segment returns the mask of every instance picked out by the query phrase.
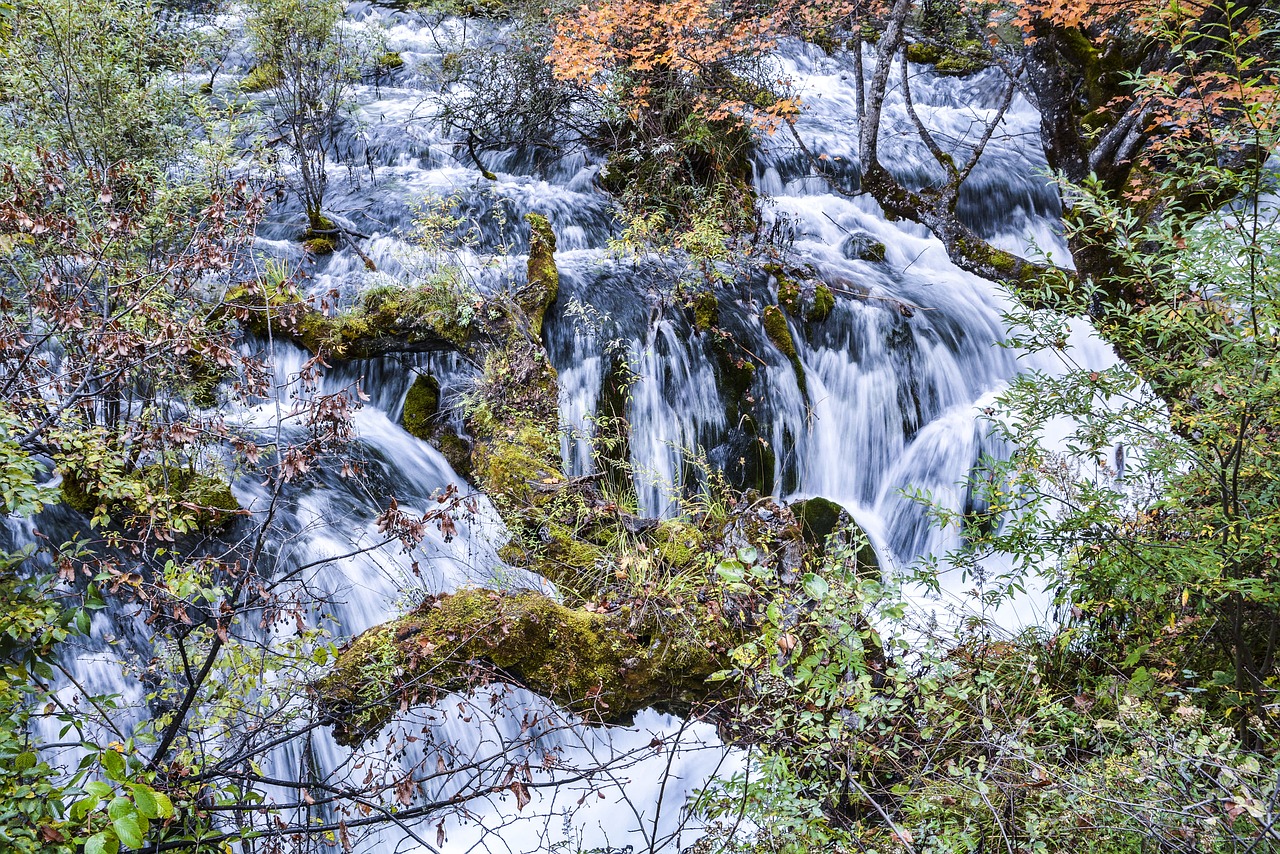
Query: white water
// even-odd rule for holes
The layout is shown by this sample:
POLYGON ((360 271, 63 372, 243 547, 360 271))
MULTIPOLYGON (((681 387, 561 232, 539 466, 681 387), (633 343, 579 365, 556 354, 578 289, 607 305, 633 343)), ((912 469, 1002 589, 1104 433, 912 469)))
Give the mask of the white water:
MULTIPOLYGON (((810 263, 839 294, 836 310, 823 324, 791 324, 808 386, 806 399, 789 364, 760 331, 759 310, 777 297, 762 277, 721 307, 723 321, 765 362, 750 393, 760 401, 761 434, 776 451, 775 488, 782 498, 820 494, 844 504, 867 529, 890 568, 959 546, 958 533, 930 525, 924 507, 902 495, 905 488, 929 490, 946 508, 963 510, 965 478, 983 453, 999 454, 978 410, 1019 368, 1017 355, 1002 345, 1002 299, 993 286, 950 265, 940 243, 912 224, 887 222, 871 200, 839 195, 810 171, 786 137, 766 143, 754 165, 767 219, 795 230, 795 264, 810 263), (885 243, 884 263, 855 260, 844 250, 851 238, 885 243)), ((613 232, 606 200, 591 188, 599 163, 582 155, 567 156, 536 175, 520 152, 487 156, 498 180, 486 182, 433 122, 423 96, 445 54, 460 47, 464 24, 455 20, 427 28, 410 16, 355 4, 348 11, 363 27, 386 26, 387 48, 400 52, 407 66, 391 80, 359 90, 360 115, 340 147, 368 167, 332 166, 330 198, 333 215, 371 238, 362 245, 383 275, 400 276, 411 266, 403 236, 416 205, 432 197, 458 197, 483 236, 480 250, 458 255, 482 288, 498 287, 524 265, 518 255, 495 268, 482 263, 497 243, 526 246, 525 212, 546 214, 559 238, 560 300, 547 319, 546 341, 560 376, 566 469, 577 474, 590 470, 590 427, 609 357, 622 352, 639 379, 630 392, 631 455, 642 512, 668 515, 688 488, 690 454, 722 461, 733 452, 709 343, 669 301, 670 284, 648 260, 615 259, 605 247, 613 232), (568 306, 591 305, 589 323, 568 306)), ((535 790, 532 804, 518 811, 510 795, 494 796, 446 822, 447 850, 536 850, 567 840, 573 849, 609 845, 677 849, 697 835, 691 828, 678 840, 682 806, 726 757, 709 728, 646 712, 633 728, 602 731, 541 722, 524 734, 519 724, 534 712, 556 720, 537 698, 513 692, 401 714, 380 739, 354 753, 335 744, 325 730, 276 749, 264 764, 272 776, 294 778, 309 767, 328 779, 359 781, 370 767, 389 781, 408 770, 435 771, 438 752, 451 769, 470 759, 494 782, 516 752, 537 763, 554 754, 567 766, 617 763, 589 784, 535 790), (676 732, 685 749, 669 752, 676 732)), ((394 495, 403 507, 423 511, 456 476, 438 452, 404 432, 395 422, 414 371, 429 370, 441 379, 445 406, 455 405, 469 369, 455 361, 414 358, 350 365, 326 379, 331 389, 358 381, 373 399, 355 416, 368 479, 345 479, 325 470, 291 491, 279 541, 270 550, 282 570, 339 555, 378 539, 373 519, 394 495)), ((415 591, 443 591, 465 583, 504 587, 538 585, 539 580, 504 566, 496 555, 502 525, 484 501, 451 542, 434 532, 412 556, 391 545, 317 568, 309 585, 328 594, 323 625, 346 638, 400 613, 415 591)), ((1018 99, 972 180, 962 210, 975 228, 999 245, 1023 252, 1031 242, 1064 259, 1054 231, 1055 202, 1041 177, 1034 110, 1018 99)), ((797 131, 846 178, 856 170, 852 61, 794 42, 778 53, 782 73, 796 82, 807 109, 797 131)), ((976 134, 998 96, 995 78, 939 79, 919 69, 912 92, 926 123, 953 142, 976 134)), ((126 635, 120 615, 97 618, 94 647, 69 662, 89 690, 114 689, 139 704, 138 683, 120 679, 113 633, 126 635)), ((908 133, 900 96, 890 93, 884 136, 886 159, 904 175, 929 176, 931 160, 908 133)), ((347 250, 310 264, 312 293, 336 290, 348 301, 371 282, 360 258, 347 250)), ((419 822, 411 834, 393 827, 358 840, 361 851, 404 850, 436 841, 434 822, 419 822)), ((302 226, 288 204, 262 232, 263 251, 301 258, 291 239, 302 226)), ((239 424, 270 430, 280 421, 278 404, 270 401, 235 416, 239 424)), ((273 365, 281 384, 298 371, 303 354, 277 343, 273 365)), ((246 508, 262 507, 264 488, 246 480, 236 490, 246 508)), ((426 797, 456 791, 459 781, 430 786, 426 797)), ((1040 606, 1033 601, 1013 616, 1034 615, 1040 606)), ((145 634, 125 645, 145 649, 145 634)))

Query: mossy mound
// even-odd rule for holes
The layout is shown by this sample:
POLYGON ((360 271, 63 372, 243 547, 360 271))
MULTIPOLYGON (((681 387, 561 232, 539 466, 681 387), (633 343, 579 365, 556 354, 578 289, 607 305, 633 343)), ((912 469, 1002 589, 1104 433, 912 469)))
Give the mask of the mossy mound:
POLYGON ((439 411, 439 400, 440 388, 438 380, 433 376, 423 374, 417 377, 407 393, 402 412, 401 425, 412 435, 424 441, 430 441, 433 435, 435 424, 439 411))
POLYGON ((268 333, 291 340, 314 353, 323 353, 334 358, 371 358, 395 352, 422 352, 465 349, 471 337, 474 308, 466 295, 450 288, 447 283, 432 283, 417 287, 391 285, 367 290, 360 305, 333 316, 319 311, 296 294, 276 290, 263 283, 230 291, 225 300, 228 311, 236 316, 249 332, 265 337, 268 333))
POLYGON ((321 256, 331 254, 337 249, 340 231, 333 221, 323 215, 319 215, 314 218, 309 227, 299 238, 304 250, 313 255, 321 256))
POLYGON ((835 306, 835 295, 827 285, 820 283, 815 288, 814 294, 811 303, 805 313, 806 320, 813 322, 823 322, 829 317, 835 306))
POLYGON ((798 283, 793 279, 780 272, 774 275, 777 282, 778 305, 793 316, 800 316, 802 308, 801 289, 798 283))
POLYGON ((685 521, 677 520, 665 520, 657 526, 651 537, 654 549, 662 561, 668 568, 678 571, 695 567, 699 562, 706 563, 706 540, 704 532, 696 526, 685 521))
POLYGON ((906 45, 905 54, 908 61, 919 64, 934 64, 944 55, 941 46, 921 42, 916 42, 906 45))
POLYGON ((883 263, 887 257, 887 247, 883 242, 877 241, 868 234, 853 234, 841 244, 841 253, 848 259, 866 261, 872 263, 883 263))
POLYGON ((830 288, 820 282, 811 283, 814 275, 812 268, 806 267, 790 272, 777 264, 768 264, 763 267, 764 271, 770 275, 776 283, 778 305, 793 317, 812 322, 820 322, 827 319, 835 305, 834 295, 830 288))
POLYGON ((707 332, 719 326, 719 301, 712 291, 699 291, 692 299, 693 323, 694 328, 700 332, 707 332))
POLYGON ((906 57, 912 63, 932 65, 937 73, 946 76, 963 76, 975 73, 989 66, 993 60, 990 52, 985 49, 980 41, 972 40, 962 40, 949 44, 942 44, 918 42, 907 45, 906 57))
POLYGON ((401 53, 397 51, 389 51, 382 54, 377 61, 377 66, 381 71, 388 72, 398 71, 404 67, 405 63, 401 53))
POLYGON ((326 236, 324 237, 316 237, 308 239, 302 241, 302 245, 305 251, 311 255, 322 256, 329 255, 336 251, 337 244, 335 238, 326 236))

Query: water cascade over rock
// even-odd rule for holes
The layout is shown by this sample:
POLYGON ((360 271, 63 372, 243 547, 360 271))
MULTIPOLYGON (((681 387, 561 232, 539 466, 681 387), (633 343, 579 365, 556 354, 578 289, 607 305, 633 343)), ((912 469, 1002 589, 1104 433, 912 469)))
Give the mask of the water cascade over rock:
MULTIPOLYGON (((380 23, 402 65, 358 90, 359 119, 344 130, 337 149, 361 168, 331 164, 329 207, 340 224, 364 235, 359 254, 341 243, 332 254, 305 256, 295 240, 301 213, 287 201, 260 230, 260 249, 307 265, 311 290, 354 305, 368 289, 411 274, 405 237, 417 206, 432 198, 456 200, 477 240, 457 258, 480 292, 523 285, 529 260, 520 253, 554 244, 555 300, 538 325, 558 382, 564 476, 596 474, 592 448, 598 416, 623 416, 628 434, 617 446, 634 476, 638 517, 665 518, 715 469, 737 487, 792 500, 818 496, 840 505, 871 535, 883 571, 959 546, 958 533, 931 525, 926 508, 904 492, 926 491, 950 510, 972 510, 964 482, 983 457, 1005 452, 981 419, 981 404, 1019 369, 1018 354, 1002 346, 1002 299, 993 285, 955 269, 939 243, 917 226, 886 221, 871 200, 832 191, 857 187, 852 58, 795 41, 782 45, 776 58, 806 104, 796 132, 829 169, 820 177, 784 132, 766 141, 751 161, 766 226, 789 236, 790 256, 695 305, 676 298, 665 261, 620 256, 608 247, 616 233, 607 198, 595 187, 602 159, 580 152, 553 159, 520 150, 485 155, 486 178, 435 122, 422 95, 461 40, 501 39, 501 32, 454 19, 426 26, 415 15, 357 3, 347 9, 357 26, 380 23)), ((371 767, 391 781, 410 767, 498 769, 508 744, 520 744, 530 759, 620 756, 598 798, 562 828, 558 797, 572 803, 580 794, 534 793, 533 818, 499 831, 510 850, 533 850, 568 837, 585 849, 600 844, 676 849, 697 834, 679 836, 681 803, 726 759, 710 727, 643 711, 632 727, 613 731, 553 726, 544 702, 524 690, 489 688, 492 693, 445 711, 411 711, 353 754, 325 728, 274 749, 267 776, 361 778, 371 767), (456 747, 439 756, 402 734, 422 728, 456 747)), ((324 380, 333 389, 357 383, 371 398, 355 416, 364 480, 321 469, 288 490, 279 539, 268 548, 279 573, 358 550, 378 539, 374 520, 393 496, 406 508, 423 512, 450 483, 466 486, 464 400, 478 367, 456 354, 417 353, 338 363, 324 380)), ((394 543, 321 566, 312 584, 325 597, 308 618, 345 640, 403 613, 408 603, 469 585, 543 591, 545 581, 502 560, 503 522, 483 495, 452 536, 434 531, 411 558, 394 543)), ((1059 259, 1066 256, 1055 235, 1056 197, 1041 175, 1043 160, 1031 144, 1038 115, 1019 98, 964 191, 960 213, 971 227, 998 245, 1022 251, 1032 242, 1059 259)), ((929 122, 962 140, 996 108, 1000 85, 994 74, 941 78, 916 68, 914 100, 929 122)), ((104 611, 95 620, 92 644, 68 661, 69 671, 89 690, 115 690, 140 703, 139 685, 121 681, 115 661, 146 649, 147 637, 122 632, 125 616, 104 611)), ((931 157, 911 144, 900 98, 891 93, 886 109, 887 158, 905 179, 929 181, 931 157)), ((447 827, 451 845, 475 841, 514 818, 517 796, 495 786, 488 806, 447 827)), ((358 842, 361 851, 408 850, 418 843, 394 824, 358 842)), ((307 354, 290 342, 276 341, 272 367, 282 383, 300 371, 307 354)), ((244 426, 288 430, 270 399, 232 417, 244 426)), ((52 508, 39 521, 45 535, 68 534, 84 521, 66 508, 52 508)), ((263 487, 247 478, 233 485, 240 505, 253 510, 269 499, 263 487)), ((419 792, 427 801, 446 802, 460 784, 443 773, 419 792)), ((5 537, 22 543, 32 532, 12 526, 5 537)))

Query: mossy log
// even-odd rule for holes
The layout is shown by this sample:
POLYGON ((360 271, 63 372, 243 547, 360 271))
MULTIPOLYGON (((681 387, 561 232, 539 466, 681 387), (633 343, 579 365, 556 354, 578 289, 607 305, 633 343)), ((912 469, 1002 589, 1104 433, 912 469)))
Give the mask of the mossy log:
POLYGON ((465 350, 470 337, 467 330, 443 316, 402 311, 398 303, 390 302, 372 309, 366 304, 335 315, 326 314, 295 295, 272 292, 268 287, 256 286, 237 289, 227 295, 226 305, 247 330, 258 336, 288 340, 315 354, 321 354, 338 359, 367 359, 394 353, 444 352, 465 350))
POLYGON ((318 706, 340 745, 358 744, 375 734, 399 708, 492 682, 521 685, 593 723, 623 723, 644 707, 682 713, 708 696, 707 677, 725 666, 725 655, 734 638, 699 632, 645 632, 636 628, 629 612, 597 613, 567 606, 544 594, 529 592, 506 594, 480 589, 467 589, 429 599, 405 617, 367 630, 343 652, 331 673, 313 685, 318 706))
POLYGON ((543 319, 547 310, 557 297, 559 289, 559 275, 554 258, 556 239, 549 220, 539 213, 530 212, 523 217, 530 227, 529 253, 527 265, 527 285, 517 294, 517 300, 528 317, 532 335, 540 341, 543 319))

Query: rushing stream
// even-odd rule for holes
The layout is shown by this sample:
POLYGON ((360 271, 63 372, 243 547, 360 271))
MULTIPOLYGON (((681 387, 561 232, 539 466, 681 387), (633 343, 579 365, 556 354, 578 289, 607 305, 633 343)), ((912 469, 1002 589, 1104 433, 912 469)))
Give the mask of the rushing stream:
MULTIPOLYGON (((791 266, 811 265, 838 297, 825 323, 791 323, 806 386, 761 330, 760 310, 776 300, 769 277, 758 276, 735 303, 722 299, 721 319, 761 362, 749 393, 759 402, 760 439, 770 448, 768 480, 781 498, 822 495, 842 503, 869 532, 889 569, 959 545, 955 530, 940 530, 903 490, 926 490, 945 507, 966 509, 965 479, 982 455, 1003 453, 980 419, 980 408, 1019 368, 1018 354, 1003 346, 1002 298, 993 285, 954 268, 939 243, 915 224, 887 222, 871 199, 834 193, 785 134, 777 134, 754 158, 755 184, 764 201, 764 220, 793 235, 791 266), (858 260, 858 246, 884 244, 884 261, 858 260)), ((468 40, 500 37, 455 20, 425 26, 413 15, 355 3, 347 11, 355 26, 381 25, 406 65, 391 77, 359 88, 359 118, 345 130, 338 149, 360 166, 331 165, 329 203, 333 216, 370 238, 361 244, 380 272, 372 275, 349 249, 311 263, 311 290, 353 300, 361 289, 409 273, 411 250, 402 238, 418 206, 430 199, 459 199, 483 238, 459 257, 481 288, 498 286, 524 264, 518 254, 491 266, 497 245, 527 246, 526 212, 548 216, 557 237, 562 291, 546 322, 545 339, 560 380, 566 471, 589 472, 591 424, 611 360, 624 359, 635 379, 625 404, 641 514, 670 514, 703 460, 724 467, 742 452, 727 421, 709 343, 670 302, 670 284, 650 261, 617 256, 607 245, 616 232, 606 199, 593 185, 601 161, 579 152, 537 167, 523 151, 485 157, 497 180, 487 181, 434 122, 425 96, 446 56, 468 40)), ((571 850, 603 845, 677 849, 697 837, 693 829, 676 836, 689 795, 727 758, 709 728, 646 712, 631 729, 548 728, 536 750, 559 750, 566 766, 638 750, 584 806, 578 788, 544 789, 521 811, 509 796, 446 823, 447 850, 543 850, 565 839, 571 850), (656 736, 667 741, 662 750, 644 750, 656 736), (676 737, 689 749, 669 753, 676 737)), ((394 495, 404 507, 425 510, 437 491, 458 480, 441 453, 406 433, 396 422, 415 372, 428 370, 442 381, 444 407, 456 406, 469 372, 456 362, 433 355, 346 365, 325 379, 334 388, 358 381, 372 398, 355 416, 367 477, 359 480, 321 472, 293 492, 274 553, 282 570, 344 553, 378 539, 374 518, 394 495)), ((348 637, 400 613, 415 591, 445 591, 461 584, 538 585, 497 559, 502 524, 484 502, 451 540, 433 532, 412 570, 398 548, 386 547, 324 566, 313 585, 330 595, 321 621, 348 637)), ((1055 234, 1057 198, 1043 177, 1035 110, 1019 96, 966 187, 960 211, 971 226, 1003 248, 1066 255, 1055 234)), ((856 176, 854 75, 852 58, 793 41, 777 52, 781 75, 794 81, 806 109, 796 131, 844 184, 856 176)), ((959 149, 995 111, 1001 83, 993 73, 942 79, 922 67, 914 75, 913 98, 925 121, 959 149)), ((493 714, 404 714, 457 746, 451 763, 504 751, 540 701, 517 691, 503 696, 493 714)), ((353 754, 320 731, 275 750, 267 763, 272 776, 364 777, 359 763, 390 748, 387 737, 353 754)), ((108 640, 120 627, 101 613, 93 634, 104 644, 77 657, 72 668, 84 686, 140 701, 138 683, 122 679, 108 640)), ((932 160, 910 131, 900 95, 890 92, 881 155, 902 175, 928 181, 932 160)), ((260 232, 262 250, 300 260, 298 212, 287 203, 260 232)), ((434 822, 362 838, 362 851, 414 850, 437 840, 434 822)), ((398 767, 436 766, 423 741, 393 745, 398 767)), ((305 354, 277 342, 273 367, 282 382, 298 372, 305 354)), ((243 425, 275 425, 276 403, 269 401, 233 416, 243 425)), ((45 531, 74 528, 73 513, 55 507, 40 522, 45 531)), ((264 488, 248 479, 235 487, 244 507, 262 506, 264 488)))

